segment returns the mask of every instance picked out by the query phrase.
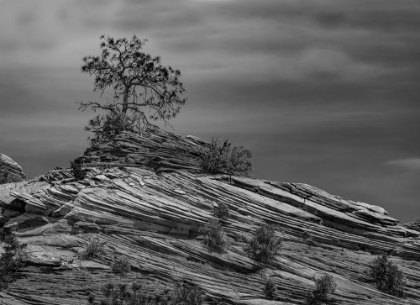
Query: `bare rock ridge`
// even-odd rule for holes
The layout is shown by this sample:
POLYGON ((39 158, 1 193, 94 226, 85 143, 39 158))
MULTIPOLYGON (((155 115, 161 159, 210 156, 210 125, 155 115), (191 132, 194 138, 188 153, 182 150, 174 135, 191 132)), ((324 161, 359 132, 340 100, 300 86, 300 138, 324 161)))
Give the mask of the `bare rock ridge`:
POLYGON ((20 270, 16 281, 0 294, 1 304, 85 304, 90 292, 100 295, 100 287, 109 282, 140 282, 153 293, 163 293, 160 284, 170 288, 182 281, 196 283, 207 295, 207 304, 304 304, 307 293, 314 289, 313 277, 327 273, 333 276, 338 285, 333 297, 341 304, 391 305, 420 304, 420 232, 410 227, 400 225, 380 207, 344 199, 308 185, 299 183, 283 183, 259 179, 202 174, 198 164, 198 151, 205 142, 194 137, 184 138, 159 130, 142 135, 123 133, 112 141, 98 147, 89 148, 79 160, 88 171, 85 180, 75 181, 70 170, 56 170, 46 174, 42 181, 0 185, 0 203, 3 208, 0 231, 9 230, 27 245, 28 258, 26 267, 20 270), (375 256, 385 252, 390 254, 407 277, 407 299, 400 299, 380 292, 366 274, 367 265, 375 256), (263 264, 248 258, 242 249, 260 223, 272 224, 283 241, 283 247, 274 264, 263 264), (202 245, 199 228, 211 218, 213 207, 223 202, 229 206, 231 217, 222 223, 230 242, 226 254, 209 253, 202 245), (105 252, 94 259, 79 261, 76 254, 88 244, 89 238, 98 238, 105 243, 105 252), (125 277, 114 275, 109 268, 114 257, 128 257, 133 270, 125 277), (270 301, 264 296, 263 287, 269 278, 278 284, 279 301, 270 301), (114 165, 109 169, 102 165, 107 162, 114 165))
POLYGON ((23 180, 27 177, 26 176, 23 171, 21 166, 12 159, 9 157, 5 155, 0 153, 0 179, 6 179, 9 181, 14 182, 18 182, 23 180))

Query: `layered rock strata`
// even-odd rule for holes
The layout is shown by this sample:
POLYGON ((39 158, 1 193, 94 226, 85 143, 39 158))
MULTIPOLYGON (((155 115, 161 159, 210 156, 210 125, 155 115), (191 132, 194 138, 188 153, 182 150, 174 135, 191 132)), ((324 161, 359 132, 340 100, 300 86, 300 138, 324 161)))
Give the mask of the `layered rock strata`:
POLYGON ((43 182, 16 184, 13 188, 0 186, 1 202, 4 208, 2 230, 10 231, 26 244, 28 253, 27 266, 18 272, 18 277, 0 297, 4 304, 85 304, 89 293, 100 295, 100 287, 109 282, 141 282, 152 293, 158 294, 182 281, 196 284, 206 293, 206 304, 304 304, 306 295, 315 288, 313 279, 327 273, 333 276, 338 285, 333 297, 341 304, 364 304, 368 305, 415 304, 420 301, 420 232, 401 225, 380 207, 344 199, 307 185, 296 183, 282 183, 258 179, 200 174, 194 154, 201 144, 197 139, 166 136, 161 133, 150 137, 125 134, 115 141, 86 152, 85 164, 95 164, 97 159, 119 163, 129 155, 133 163, 102 169, 90 166, 87 178, 75 182, 69 170, 54 171, 46 175, 43 182), (407 277, 407 299, 399 299, 378 291, 366 272, 369 263, 375 256, 387 252, 407 277), (261 223, 272 224, 276 229, 276 235, 284 241, 276 262, 264 265, 247 257, 243 249, 261 223), (211 218, 213 207, 221 203, 228 205, 231 216, 221 223, 229 239, 229 246, 225 254, 211 253, 203 246, 199 228, 211 218), (105 243, 105 253, 88 260, 77 260, 78 253, 85 248, 91 238, 97 238, 105 243), (109 268, 114 258, 129 257, 132 269, 126 277, 114 275, 109 268), (262 289, 269 278, 278 284, 278 301, 269 301, 262 289))

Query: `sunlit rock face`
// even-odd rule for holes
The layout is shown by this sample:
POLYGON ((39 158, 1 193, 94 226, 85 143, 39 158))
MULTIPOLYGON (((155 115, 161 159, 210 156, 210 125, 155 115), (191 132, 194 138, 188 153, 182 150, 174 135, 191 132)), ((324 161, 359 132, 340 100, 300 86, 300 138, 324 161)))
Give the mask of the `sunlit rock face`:
POLYGON ((2 184, 4 183, 19 182, 25 179, 26 177, 22 169, 22 167, 11 158, 5 155, 0 153, 0 183, 2 184))
POLYGON ((18 237, 19 241, 27 244, 28 259, 26 267, 20 270, 16 281, 0 294, 4 304, 86 304, 87 296, 92 292, 100 296, 100 287, 109 282, 123 283, 140 282, 152 294, 163 294, 165 288, 171 289, 182 281, 196 284, 206 293, 206 304, 304 304, 307 294, 315 288, 313 278, 327 273, 333 276, 338 286, 333 296, 341 304, 416 304, 420 298, 420 232, 410 227, 401 225, 381 207, 344 199, 308 185, 220 175, 207 175, 202 173, 198 165, 198 151, 203 142, 193 137, 184 138, 165 132, 141 135, 125 133, 100 147, 90 148, 80 160, 87 171, 87 178, 75 182, 69 169, 51 171, 41 180, 0 186, 0 202, 4 209, 1 219, 1 231, 9 230, 18 237), (395 261, 407 277, 407 299, 401 300, 378 291, 366 273, 368 264, 375 256, 385 252, 395 261), (260 223, 272 224, 284 243, 275 263, 263 264, 247 257, 243 249, 260 223), (199 230, 212 216, 213 206, 225 203, 230 209, 230 218, 221 223, 229 239, 228 251, 223 254, 210 253, 203 245, 199 230), (79 261, 76 256, 88 243, 89 238, 98 238, 105 243, 104 252, 94 259, 79 261), (129 257, 132 269, 126 277, 113 274, 110 267, 113 258, 129 257), (269 301, 262 289, 269 278, 278 284, 278 301, 269 301), (109 168, 103 165, 107 162, 114 164, 109 168))

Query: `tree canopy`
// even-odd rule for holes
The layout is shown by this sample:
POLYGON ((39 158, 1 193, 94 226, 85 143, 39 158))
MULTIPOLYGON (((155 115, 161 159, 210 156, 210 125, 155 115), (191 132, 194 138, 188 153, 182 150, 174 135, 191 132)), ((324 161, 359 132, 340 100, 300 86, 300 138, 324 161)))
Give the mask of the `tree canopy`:
POLYGON ((94 85, 94 91, 100 91, 102 96, 106 89, 111 89, 113 93, 112 98, 108 98, 106 102, 81 102, 79 108, 83 111, 90 107, 94 111, 99 109, 105 111, 105 115, 99 115, 90 121, 86 129, 100 135, 104 126, 108 126, 117 118, 126 121, 123 123, 119 122, 119 126, 130 125, 125 129, 134 130, 139 130, 144 126, 154 125, 149 121, 163 120, 166 124, 179 113, 181 107, 187 100, 181 97, 185 91, 184 85, 180 80, 181 72, 169 66, 162 66, 160 56, 153 57, 141 50, 148 40, 141 40, 134 36, 130 39, 123 38, 117 39, 101 36, 100 47, 102 51, 101 56, 87 56, 83 58, 84 64, 81 68, 82 72, 95 76, 94 85))

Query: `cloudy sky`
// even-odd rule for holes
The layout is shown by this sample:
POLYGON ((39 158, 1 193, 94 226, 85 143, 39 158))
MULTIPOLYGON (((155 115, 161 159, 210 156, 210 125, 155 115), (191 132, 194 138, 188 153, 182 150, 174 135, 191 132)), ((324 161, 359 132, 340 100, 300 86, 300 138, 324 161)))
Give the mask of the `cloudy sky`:
POLYGON ((213 137, 228 138, 235 144, 242 144, 252 151, 256 177, 281 181, 309 183, 337 195, 382 206, 393 216, 404 222, 420 217, 420 1, 414 0, 176 0, 0 0, 0 151, 21 164, 28 176, 40 175, 57 166, 67 166, 69 161, 82 154, 88 144, 83 127, 93 115, 91 111, 79 112, 77 103, 83 101, 100 101, 100 94, 93 91, 93 78, 80 72, 81 58, 87 55, 99 55, 99 35, 118 38, 136 36, 149 41, 144 50, 154 56, 161 55, 164 64, 181 70, 188 100, 178 117, 172 121, 175 133, 182 135, 193 134, 208 140, 213 137))

